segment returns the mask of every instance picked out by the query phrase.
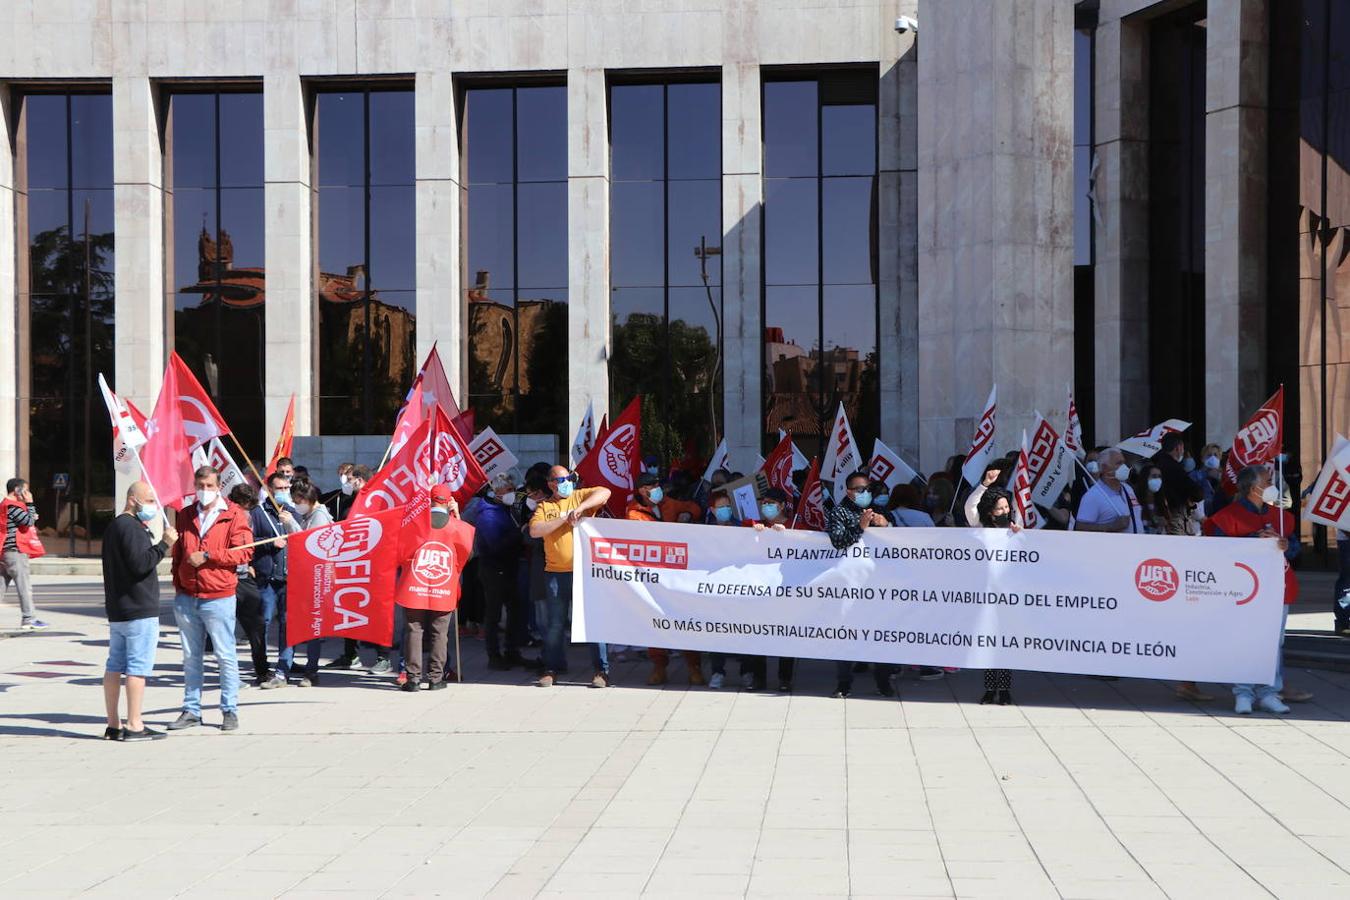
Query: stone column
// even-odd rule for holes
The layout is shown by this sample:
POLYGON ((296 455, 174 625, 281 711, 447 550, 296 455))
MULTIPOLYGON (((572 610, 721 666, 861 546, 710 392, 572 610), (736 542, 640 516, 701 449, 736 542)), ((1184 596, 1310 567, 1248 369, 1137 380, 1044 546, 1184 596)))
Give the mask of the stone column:
POLYGON ((304 88, 296 72, 267 75, 264 81, 265 260, 267 297, 265 308, 266 381, 264 394, 266 454, 280 433, 291 396, 295 394, 295 435, 313 434, 318 365, 314 336, 316 315, 313 286, 311 165, 304 88))
MULTIPOLYGON (((754 50, 739 43, 735 49, 728 40, 727 52, 737 61, 727 61, 722 68, 722 197, 723 209, 722 272, 724 373, 723 427, 733 465, 748 471, 761 447, 765 419, 762 404, 762 292, 761 288, 762 192, 761 84, 758 61, 748 57, 754 50)), ((754 16, 752 9, 743 15, 754 16)))
POLYGON ((1095 436, 1099 443, 1108 443, 1148 427, 1150 400, 1148 331, 1148 91, 1147 24, 1116 19, 1101 23, 1095 35, 1095 152, 1098 164, 1094 187, 1098 219, 1094 225, 1095 253, 1094 275, 1096 388, 1095 436))
MULTIPOLYGON (((9 87, 0 84, 0 143, 0 322, 17 323, 17 274, 15 270, 18 237, 16 232, 15 152, 10 136, 16 134, 17 104, 13 103, 9 87)), ((15 472, 19 470, 19 435, 28 433, 20 413, 19 394, 18 336, 27 332, 11 325, 0 329, 0 472, 15 472)))
POLYGON ((604 68, 587 66, 569 69, 567 77, 569 284, 568 337, 568 420, 564 440, 567 444, 589 403, 593 402, 596 421, 609 412, 608 364, 610 348, 609 247, 609 194, 606 86, 604 68))
POLYGON ((436 344, 458 403, 467 407, 467 366, 465 348, 467 321, 467 301, 462 285, 462 259, 460 243, 461 208, 463 193, 460 177, 460 150, 453 79, 449 71, 424 71, 416 75, 415 118, 416 152, 416 307, 417 357, 418 365, 436 344))
POLYGON ((1268 25, 1266 0, 1231 0, 1211 5, 1206 32, 1205 241, 1206 439, 1223 443, 1240 428, 1245 419, 1271 392, 1266 373, 1267 187, 1268 25))
POLYGON ((892 26, 896 15, 916 16, 916 0, 904 0, 897 5, 882 4, 882 53, 878 111, 879 117, 878 231, 880 328, 879 337, 881 439, 912 463, 918 460, 919 445, 918 264, 918 201, 917 138, 918 47, 915 34, 897 34, 892 26))
POLYGON ((918 155, 919 231, 918 347, 923 386, 919 399, 920 461, 925 471, 941 466, 949 454, 966 450, 992 383, 999 385, 998 452, 1014 448, 1036 411, 1063 420, 1066 386, 1073 374, 1072 225, 1072 5, 1055 0, 990 3, 979 0, 949 0, 924 6, 919 37, 918 155))

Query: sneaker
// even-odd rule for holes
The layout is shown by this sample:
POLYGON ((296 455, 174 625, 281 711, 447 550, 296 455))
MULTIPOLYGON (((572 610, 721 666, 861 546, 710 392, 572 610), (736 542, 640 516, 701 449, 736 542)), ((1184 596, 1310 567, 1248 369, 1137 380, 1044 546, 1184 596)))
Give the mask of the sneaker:
POLYGON ((404 692, 417 692, 419 689, 419 685, 418 681, 411 679, 407 679, 397 688, 404 692))
POLYGON ((556 679, 555 673, 545 672, 538 680, 537 684, 539 687, 548 688, 554 686, 556 679))
POLYGON ((778 692, 787 694, 792 692, 792 683, 789 681, 781 681, 778 686, 778 692))
POLYGON ((137 731, 133 731, 128 729, 123 730, 121 740, 127 742, 150 741, 164 739, 168 736, 165 732, 153 730, 143 726, 141 730, 137 731))
POLYGON ((453 682, 457 682, 460 680, 458 674, 454 668, 447 666, 442 680, 448 683, 453 682))
POLYGON ((233 711, 228 711, 223 713, 221 729, 222 732, 233 731, 238 730, 239 724, 237 713, 233 711))
POLYGON ((430 684, 427 689, 433 691, 443 690, 448 688, 448 682, 443 680, 430 684))
POLYGON ((932 681, 944 679, 946 673, 941 668, 924 666, 919 668, 918 680, 923 681, 932 681))
POLYGON ((832 699, 844 699, 848 697, 850 693, 847 689, 839 688, 832 695, 832 699))
POLYGON ((117 741, 122 739, 123 731, 120 727, 115 727, 109 726, 105 728, 104 740, 117 741))
POLYGON ((1289 702, 1306 702, 1313 699, 1313 693, 1297 688, 1286 687, 1280 692, 1279 696, 1282 701, 1289 702))
POLYGON ((272 678, 260 685, 260 689, 267 690, 282 688, 288 686, 287 680, 279 674, 274 674, 272 678))
POLYGON ((20 629, 24 631, 42 630, 50 627, 49 623, 36 619, 32 619, 21 623, 20 629))
POLYGON ((199 716, 183 711, 176 720, 167 726, 168 730, 180 730, 201 725, 201 720, 199 716))
POLYGON ((1247 715, 1252 713, 1253 709, 1253 698, 1247 695, 1240 695, 1235 698, 1234 712, 1240 715, 1247 715))
POLYGON ((1281 701, 1277 695, 1267 695, 1259 700, 1257 704, 1258 708, 1266 712, 1279 715, 1290 713, 1290 707, 1281 701))
POLYGON ((347 670, 359 667, 359 659, 352 657, 341 656, 323 665, 323 668, 341 670, 347 670))
POLYGON ((319 683, 319 675, 316 673, 312 674, 306 674, 301 676, 297 683, 297 686, 302 688, 309 687, 316 687, 319 683))
POLYGON ((406 671, 400 671, 396 679, 396 684, 400 686, 404 684, 408 681, 408 677, 406 671))
POLYGON ((605 688, 609 687, 611 683, 608 674, 604 672, 597 672, 594 676, 591 682, 591 688, 605 688))
POLYGON ((392 666, 390 660, 386 658, 378 658, 368 671, 368 674, 380 675, 381 674, 386 674, 392 670, 392 666))
POLYGON ((725 679, 725 674, 718 672, 714 672, 708 682, 708 687, 711 689, 718 690, 723 687, 725 679))

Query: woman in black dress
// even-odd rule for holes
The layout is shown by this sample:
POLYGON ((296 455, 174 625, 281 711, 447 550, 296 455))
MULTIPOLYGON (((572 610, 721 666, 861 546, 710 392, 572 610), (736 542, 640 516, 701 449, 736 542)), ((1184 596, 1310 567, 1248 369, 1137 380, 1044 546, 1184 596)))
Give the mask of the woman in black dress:
MULTIPOLYGON (((1012 497, 1006 490, 996 486, 989 486, 978 502, 977 510, 980 527, 1020 530, 1020 526, 1012 520, 1012 497)), ((984 674, 984 692, 980 701, 982 705, 996 702, 1000 705, 1008 705, 1012 703, 1011 693, 1012 671, 1007 669, 987 669, 984 674)))

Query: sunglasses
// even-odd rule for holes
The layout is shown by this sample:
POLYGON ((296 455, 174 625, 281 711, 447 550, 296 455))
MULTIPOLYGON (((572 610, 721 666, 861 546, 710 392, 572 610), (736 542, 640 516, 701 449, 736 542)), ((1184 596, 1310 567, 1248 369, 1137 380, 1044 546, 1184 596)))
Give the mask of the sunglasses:
POLYGON ((554 484, 565 482, 575 482, 577 478, 575 474, 568 474, 570 475, 559 477, 551 477, 547 479, 547 483, 554 484))

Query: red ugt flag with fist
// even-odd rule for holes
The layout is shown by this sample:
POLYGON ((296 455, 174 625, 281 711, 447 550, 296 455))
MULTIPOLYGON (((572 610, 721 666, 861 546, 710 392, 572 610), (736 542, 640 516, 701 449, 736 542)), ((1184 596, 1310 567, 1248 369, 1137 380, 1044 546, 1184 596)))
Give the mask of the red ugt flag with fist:
POLYGON ((641 464, 640 440, 641 414, 639 397, 631 401, 609 430, 587 454, 576 468, 586 487, 607 487, 612 492, 606 509, 613 518, 621 518, 633 490, 633 486, 641 464))
POLYGON ((395 508, 291 535, 287 539, 288 561, 288 599, 287 644, 295 645, 321 637, 336 636, 389 645, 393 631, 393 602, 404 509, 395 508))

